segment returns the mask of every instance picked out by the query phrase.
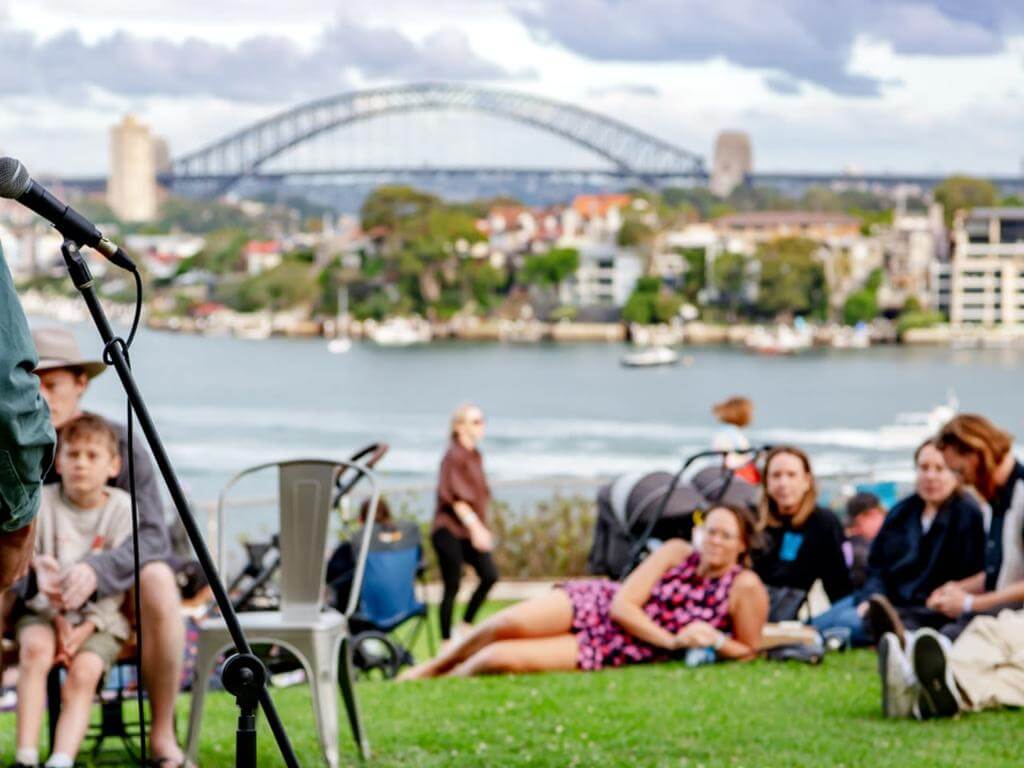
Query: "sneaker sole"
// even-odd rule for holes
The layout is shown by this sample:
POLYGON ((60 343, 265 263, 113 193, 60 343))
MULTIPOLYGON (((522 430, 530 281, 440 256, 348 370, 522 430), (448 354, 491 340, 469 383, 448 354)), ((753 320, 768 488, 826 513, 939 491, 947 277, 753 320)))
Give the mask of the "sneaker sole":
POLYGON ((886 632, 891 632, 895 634, 901 647, 905 647, 905 629, 898 612, 887 599, 872 596, 868 601, 868 620, 871 626, 871 633, 876 647, 886 632))
POLYGON ((889 653, 889 643, 885 642, 879 642, 877 652, 878 670, 881 681, 881 686, 882 708, 883 717, 888 718, 892 717, 889 705, 889 691, 887 670, 889 653))
POLYGON ((926 706, 921 713, 926 717, 952 717, 959 713, 959 704, 949 687, 947 664, 945 654, 940 644, 935 638, 926 635, 918 638, 915 644, 913 662, 914 670, 921 687, 921 694, 926 706))

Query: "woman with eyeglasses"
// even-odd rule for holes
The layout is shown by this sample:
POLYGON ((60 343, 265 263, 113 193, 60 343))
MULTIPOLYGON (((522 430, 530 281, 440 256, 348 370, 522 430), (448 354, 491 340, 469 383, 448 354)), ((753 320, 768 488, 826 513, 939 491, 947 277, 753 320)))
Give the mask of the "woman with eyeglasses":
POLYGON ((757 651, 768 611, 768 597, 758 577, 746 566, 756 532, 754 516, 745 509, 719 505, 707 514, 698 548, 680 539, 669 540, 641 563, 622 583, 597 578, 564 582, 546 594, 511 606, 487 619, 432 660, 404 672, 402 679, 506 673, 520 673, 578 669, 586 671, 679 658, 693 648, 723 660, 752 658, 757 651))
POLYGON ((441 634, 444 640, 450 639, 454 606, 459 589, 464 564, 469 564, 477 573, 479 583, 464 611, 463 623, 470 626, 499 575, 490 553, 493 547, 493 538, 485 523, 490 494, 478 445, 485 435, 485 421, 481 408, 468 403, 456 409, 451 418, 449 446, 440 466, 435 513, 431 535, 443 581, 443 595, 440 607, 441 634))

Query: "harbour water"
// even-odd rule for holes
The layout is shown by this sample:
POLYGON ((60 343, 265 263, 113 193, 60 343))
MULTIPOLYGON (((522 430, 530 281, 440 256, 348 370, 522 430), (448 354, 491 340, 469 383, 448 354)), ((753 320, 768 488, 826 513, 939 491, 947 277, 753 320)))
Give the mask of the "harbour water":
MULTIPOLYGON (((965 350, 889 347, 858 351, 821 351, 788 358, 761 357, 731 347, 688 349, 689 365, 639 370, 622 368, 618 361, 625 348, 617 344, 517 345, 443 343, 395 350, 357 342, 348 354, 330 355, 323 340, 273 339, 258 341, 178 335, 142 330, 132 353, 134 368, 181 477, 197 502, 211 501, 230 474, 249 465, 285 457, 314 456, 343 457, 369 442, 386 441, 392 449, 380 467, 387 485, 431 484, 446 441, 447 419, 454 406, 465 401, 479 402, 488 416, 488 434, 484 449, 488 472, 495 481, 604 477, 627 471, 674 467, 687 454, 706 448, 716 427, 709 407, 727 395, 744 394, 756 401, 756 419, 749 432, 753 442, 794 443, 808 449, 818 471, 829 474, 871 472, 881 478, 907 479, 910 471, 910 454, 923 432, 904 423, 956 396, 962 410, 984 412, 1019 435, 1024 433, 1024 398, 1021 393, 1024 352, 1017 350, 965 350)), ((124 406, 117 379, 109 372, 95 381, 86 397, 86 406, 112 417, 124 419, 124 406)), ((99 354, 91 327, 76 327, 83 349, 99 354)))

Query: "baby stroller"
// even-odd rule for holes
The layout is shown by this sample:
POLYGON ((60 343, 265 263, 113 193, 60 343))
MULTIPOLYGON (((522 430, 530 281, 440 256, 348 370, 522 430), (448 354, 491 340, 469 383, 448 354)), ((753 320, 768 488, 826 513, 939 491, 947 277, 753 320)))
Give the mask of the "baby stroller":
MULTIPOLYGON (((671 538, 691 539, 698 513, 717 503, 726 503, 747 506, 755 505, 759 489, 736 476, 735 470, 726 463, 725 458, 738 452, 704 451, 689 457, 675 475, 664 472, 624 475, 599 490, 597 498, 597 519, 592 547, 588 557, 588 568, 591 573, 620 580, 630 573, 642 559, 662 541, 671 538), (685 483, 682 477, 698 460, 719 459, 721 463, 715 463, 703 468, 685 483)), ((762 449, 752 449, 740 453, 750 455, 753 462, 762 449)))
MULTIPOLYGON (((371 531, 361 591, 356 609, 351 618, 353 665, 361 677, 379 676, 388 679, 395 677, 402 666, 414 664, 412 649, 426 624, 428 646, 432 656, 435 651, 433 636, 429 629, 427 607, 416 595, 416 585, 425 571, 421 534, 417 524, 410 521, 393 521, 385 503, 382 499, 378 508, 378 520, 371 531), (411 628, 399 638, 396 631, 408 623, 411 628)), ((363 529, 359 528, 334 551, 328 564, 327 582, 334 595, 332 602, 338 610, 345 611, 353 597, 351 593, 358 543, 362 541, 363 529)))

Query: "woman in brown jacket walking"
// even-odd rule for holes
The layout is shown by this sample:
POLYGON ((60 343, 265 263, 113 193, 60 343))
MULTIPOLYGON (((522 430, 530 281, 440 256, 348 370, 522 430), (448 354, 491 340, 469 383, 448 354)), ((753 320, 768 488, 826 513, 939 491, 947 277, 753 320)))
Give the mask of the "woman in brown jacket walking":
POLYGON ((431 536, 441 572, 444 590, 440 608, 441 634, 445 640, 450 638, 454 603, 459 589, 464 563, 468 563, 477 573, 479 584, 466 607, 462 621, 470 625, 491 588, 499 577, 490 552, 493 546, 493 538, 485 523, 490 493, 484 472, 482 458, 477 446, 484 435, 485 423, 482 411, 476 405, 462 405, 452 414, 450 434, 451 441, 440 467, 436 507, 431 536))

